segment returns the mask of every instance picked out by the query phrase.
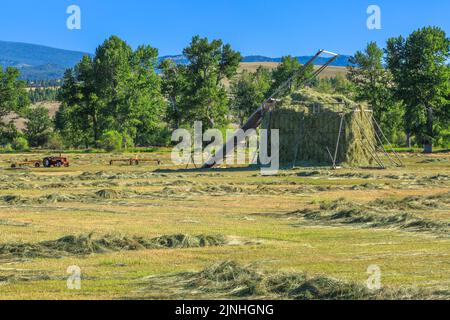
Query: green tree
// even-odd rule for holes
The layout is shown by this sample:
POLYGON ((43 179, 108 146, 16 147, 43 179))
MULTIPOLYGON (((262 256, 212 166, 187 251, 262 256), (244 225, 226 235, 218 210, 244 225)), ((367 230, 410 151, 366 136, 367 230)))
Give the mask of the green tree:
POLYGON ((119 127, 124 134, 129 136, 130 144, 134 141, 139 145, 146 145, 147 139, 140 139, 140 137, 148 137, 153 135, 157 136, 160 132, 161 124, 165 119, 166 111, 167 107, 161 91, 161 78, 156 74, 155 69, 157 68, 158 56, 158 50, 149 46, 140 46, 133 54, 131 58, 131 63, 132 71, 130 80, 127 81, 128 88, 126 94, 125 107, 121 109, 120 114, 123 120, 123 126, 119 127))
POLYGON ((26 139, 23 137, 18 137, 14 139, 12 143, 12 148, 16 151, 22 152, 26 152, 29 151, 29 147, 27 139, 26 139))
POLYGON ((122 151, 128 147, 129 146, 129 137, 126 135, 124 135, 119 132, 115 130, 111 130, 106 132, 102 135, 100 142, 100 146, 105 150, 109 152, 118 152, 122 151))
MULTIPOLYGON (((18 80, 20 73, 18 69, 12 68, 8 68, 4 71, 0 65, 0 119, 14 112, 19 114, 24 111, 29 104, 29 100, 28 95, 26 91, 26 82, 18 80)), ((0 127, 2 123, 0 120, 0 127)))
POLYGON ((147 135, 157 128, 165 113, 163 99, 160 88, 161 81, 155 71, 158 54, 157 50, 149 46, 140 46, 134 52, 126 42, 113 35, 97 48, 94 58, 85 56, 75 68, 66 72, 59 97, 63 104, 60 113, 56 118, 56 125, 57 129, 73 136, 71 140, 75 143, 77 138, 82 140, 86 145, 97 145, 103 133, 113 129, 131 137, 131 140, 138 140, 140 136, 147 135))
POLYGON ((161 75, 162 83, 161 90, 168 102, 167 115, 167 119, 170 123, 173 129, 177 129, 180 127, 183 117, 181 107, 182 109, 183 93, 187 90, 186 70, 186 66, 182 65, 177 65, 174 61, 167 59, 160 63, 159 69, 161 70, 161 75))
POLYGON ((82 61, 76 68, 77 72, 72 69, 66 70, 63 80, 63 84, 58 97, 61 102, 61 105, 55 116, 55 128, 64 138, 68 145, 78 147, 83 145, 87 148, 95 143, 95 139, 99 134, 97 123, 98 105, 91 103, 89 94, 87 88, 92 87, 92 83, 90 77, 86 77, 84 82, 79 71, 84 69, 78 67, 82 64, 89 64, 90 57, 84 57, 82 61))
POLYGON ((375 42, 370 42, 367 46, 364 52, 359 51, 349 60, 353 65, 348 67, 348 79, 354 84, 356 99, 360 101, 367 101, 374 113, 375 119, 380 123, 384 123, 384 120, 390 120, 383 117, 388 114, 390 108, 393 104, 392 93, 393 79, 391 73, 383 67, 383 49, 379 48, 375 42))
POLYGON ((48 111, 45 107, 36 107, 28 110, 25 115, 27 120, 26 127, 24 132, 26 136, 31 147, 41 147, 45 145, 48 141, 52 133, 53 129, 53 123, 48 111))
POLYGON ((450 94, 450 71, 447 64, 450 56, 450 40, 442 29, 435 27, 425 27, 414 32, 406 39, 402 37, 389 39, 386 47, 388 69, 392 72, 396 85, 395 91, 398 98, 402 100, 406 106, 405 113, 405 125, 409 140, 410 136, 414 135, 424 146, 424 152, 432 152, 433 143, 439 136, 439 132, 441 128, 448 126, 448 110, 450 94))
POLYGON ((261 105, 267 97, 269 91, 271 87, 271 76, 269 71, 263 67, 259 67, 255 73, 251 73, 244 70, 244 71, 237 80, 233 81, 231 88, 232 99, 231 103, 231 107, 239 119, 241 125, 243 125, 245 120, 251 116, 261 105))
POLYGON ((4 146, 5 145, 11 144, 13 140, 19 137, 22 137, 23 135, 16 127, 16 126, 13 120, 8 123, 4 124, 0 122, 0 145, 4 146))
POLYGON ((346 96, 350 98, 354 98, 355 93, 355 89, 353 83, 348 80, 345 76, 339 74, 334 77, 328 78, 324 78, 316 79, 314 85, 315 89, 319 92, 331 94, 341 94, 346 96))
POLYGON ((282 57, 281 63, 277 67, 272 73, 273 82, 272 87, 272 92, 280 86, 290 79, 295 75, 299 75, 289 83, 289 87, 286 89, 290 92, 299 88, 300 83, 306 78, 308 78, 313 70, 313 65, 309 66, 301 75, 301 71, 303 67, 300 63, 297 58, 290 56, 282 57))
POLYGON ((355 97, 356 101, 366 101, 373 111, 375 120, 379 123, 383 131, 389 136, 391 140, 395 140, 399 130, 402 131, 401 120, 402 114, 401 109, 401 105, 395 101, 393 94, 393 89, 394 85, 392 73, 383 66, 383 58, 384 54, 383 49, 379 48, 375 42, 370 42, 363 52, 359 51, 349 60, 353 65, 348 67, 348 72, 347 77, 353 85, 355 97))
POLYGON ((50 137, 47 144, 47 147, 52 150, 60 150, 64 149, 65 146, 63 137, 58 133, 54 132, 50 137))
POLYGON ((220 40, 214 40, 209 42, 207 38, 202 38, 195 36, 188 47, 183 50, 183 54, 188 59, 189 63, 186 69, 185 78, 187 85, 183 93, 183 102, 181 107, 183 120, 185 122, 190 122, 197 120, 204 122, 204 128, 218 126, 225 124, 228 111, 228 102, 227 92, 222 82, 226 79, 231 79, 236 73, 240 62, 242 58, 239 52, 233 51, 229 44, 225 44, 220 40))

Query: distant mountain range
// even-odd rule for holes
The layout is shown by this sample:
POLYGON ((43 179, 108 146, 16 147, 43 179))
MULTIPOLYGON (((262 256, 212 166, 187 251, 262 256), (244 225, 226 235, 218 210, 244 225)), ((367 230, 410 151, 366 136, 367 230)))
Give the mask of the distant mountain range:
POLYGON ((4 67, 12 66, 21 70, 21 79, 40 80, 61 79, 66 68, 73 67, 87 53, 58 49, 52 48, 40 45, 21 43, 0 41, 0 65, 4 67))
MULTIPOLYGON (((52 80, 62 78, 64 71, 68 68, 72 67, 81 60, 84 55, 92 55, 88 53, 53 48, 45 46, 32 44, 12 42, 0 41, 0 66, 6 67, 11 66, 20 69, 21 73, 21 78, 25 80, 52 80)), ((282 58, 272 58, 263 56, 254 55, 244 57, 242 62, 280 62, 282 58)), ((179 64, 188 64, 187 60, 183 55, 162 56, 158 60, 170 59, 179 64)), ((333 62, 332 66, 337 66, 344 67, 349 65, 349 56, 341 56, 333 62)), ((304 63, 310 59, 310 56, 298 56, 300 63, 304 63)), ((322 64, 327 60, 320 58, 316 60, 316 64, 322 64)))

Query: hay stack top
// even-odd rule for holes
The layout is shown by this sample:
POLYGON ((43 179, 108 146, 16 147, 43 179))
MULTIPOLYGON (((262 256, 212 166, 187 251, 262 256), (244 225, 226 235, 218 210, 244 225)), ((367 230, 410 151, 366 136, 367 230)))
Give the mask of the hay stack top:
POLYGON ((332 94, 320 93, 310 88, 306 87, 282 98, 280 102, 277 104, 277 108, 283 110, 289 109, 299 112, 306 112, 304 113, 322 111, 325 109, 332 112, 351 112, 358 109, 365 108, 367 109, 367 105, 363 104, 359 104, 348 98, 342 95, 336 94, 332 94))
POLYGON ((336 163, 354 166, 372 165, 372 156, 369 146, 374 144, 375 138, 375 133, 371 119, 373 114, 365 105, 357 103, 341 95, 332 95, 319 93, 310 88, 304 88, 282 98, 275 108, 265 116, 262 127, 266 129, 280 129, 280 162, 285 165, 304 164, 316 165, 320 164, 329 165, 333 162, 332 158, 336 155, 336 163))

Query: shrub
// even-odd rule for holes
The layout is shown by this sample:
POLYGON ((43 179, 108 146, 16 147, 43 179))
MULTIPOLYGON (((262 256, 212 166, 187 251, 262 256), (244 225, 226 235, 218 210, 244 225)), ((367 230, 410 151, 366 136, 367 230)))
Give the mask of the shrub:
POLYGON ((134 147, 134 145, 133 138, 127 134, 122 134, 122 149, 128 150, 126 149, 134 147))
POLYGON ((101 148, 102 148, 108 152, 117 152, 122 151, 124 142, 124 136, 120 133, 118 131, 112 130, 108 131, 103 134, 100 140, 100 144, 101 148))
POLYGON ((29 147, 28 142, 25 138, 21 137, 20 137, 13 139, 12 147, 15 151, 19 151, 23 152, 25 151, 29 151, 29 147))
POLYGON ((3 125, 0 121, 0 145, 4 145, 12 143, 13 140, 17 138, 22 136, 22 134, 18 131, 14 122, 10 122, 10 123, 3 125))
POLYGON ((53 133, 49 139, 48 144, 47 142, 47 147, 52 150, 60 150, 64 149, 65 146, 64 141, 62 137, 59 133, 53 133))
POLYGON ((4 146, 0 148, 0 152, 3 153, 11 153, 15 150, 11 147, 13 146, 9 143, 4 146))
POLYGON ((437 141, 437 145, 443 148, 450 148, 450 130, 443 130, 440 134, 440 136, 438 140, 437 141))
POLYGON ((171 142, 172 130, 165 125, 161 125, 148 132, 144 134, 139 135, 136 140, 136 144, 142 147, 147 146, 170 146, 171 142))
POLYGON ((26 113, 27 123, 26 128, 24 132, 28 140, 29 144, 33 147, 41 147, 46 145, 51 137, 53 124, 52 120, 49 115, 49 111, 44 107, 38 107, 29 109, 26 113))

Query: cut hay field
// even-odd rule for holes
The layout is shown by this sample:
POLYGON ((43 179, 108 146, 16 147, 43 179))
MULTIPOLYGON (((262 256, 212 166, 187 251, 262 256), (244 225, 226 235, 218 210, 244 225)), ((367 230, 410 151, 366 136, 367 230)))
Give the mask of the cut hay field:
MULTIPOLYGON (((276 68, 279 64, 280 63, 274 62, 248 62, 244 63, 241 63, 238 72, 243 72, 241 71, 246 70, 250 72, 256 72, 257 68, 261 66, 270 70, 272 70, 276 68)), ((331 66, 326 69, 320 74, 319 78, 332 78, 341 75, 345 77, 347 73, 347 71, 346 67, 343 67, 331 66)), ((314 67, 318 69, 318 66, 314 67)))
POLYGON ((9 170, 11 161, 40 158, 42 154, 0 155, 0 299, 170 299, 174 298, 249 299, 348 299, 435 298, 450 299, 450 154, 402 154, 406 168, 370 169, 355 169, 301 168, 282 170, 278 176, 262 177, 258 169, 238 168, 221 168, 209 171, 184 170, 167 165, 171 154, 162 150, 141 157, 163 158, 160 168, 152 164, 108 166, 109 160, 118 156, 106 154, 69 154, 70 168, 9 170), (376 264, 381 270, 382 290, 372 291, 366 288, 367 268, 376 264), (81 268, 81 290, 71 290, 67 288, 68 270, 71 265, 81 268))

